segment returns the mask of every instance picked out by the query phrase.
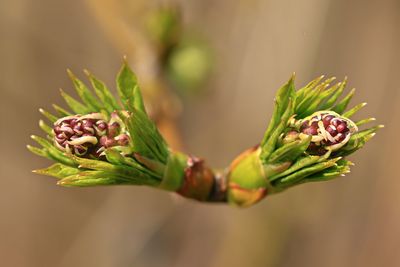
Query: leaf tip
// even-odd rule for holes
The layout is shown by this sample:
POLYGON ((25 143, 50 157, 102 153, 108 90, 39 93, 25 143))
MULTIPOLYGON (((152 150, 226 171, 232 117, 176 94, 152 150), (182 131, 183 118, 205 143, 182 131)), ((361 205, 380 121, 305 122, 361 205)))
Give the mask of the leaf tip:
POLYGON ((66 71, 68 75, 70 78, 70 79, 74 80, 76 77, 73 73, 68 67, 66 70, 66 71))
POLYGON ((293 72, 290 78, 288 83, 291 84, 289 83, 294 83, 295 77, 296 77, 296 73, 294 72, 293 72))
POLYGON ((57 183, 55 184, 62 186, 68 185, 68 183, 66 180, 65 182, 63 178, 62 180, 57 181, 57 183))
POLYGON ((91 78, 92 74, 91 73, 88 69, 83 69, 84 74, 88 77, 91 78))

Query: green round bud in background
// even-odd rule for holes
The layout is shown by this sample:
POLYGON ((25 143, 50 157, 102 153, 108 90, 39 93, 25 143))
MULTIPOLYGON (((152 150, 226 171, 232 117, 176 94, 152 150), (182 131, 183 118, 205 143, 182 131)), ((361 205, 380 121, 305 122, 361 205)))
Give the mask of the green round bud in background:
POLYGON ((191 40, 189 41, 185 41, 173 50, 168 60, 167 69, 168 76, 171 80, 179 89, 185 93, 195 91, 203 84, 210 72, 212 63, 210 50, 204 42, 191 40))

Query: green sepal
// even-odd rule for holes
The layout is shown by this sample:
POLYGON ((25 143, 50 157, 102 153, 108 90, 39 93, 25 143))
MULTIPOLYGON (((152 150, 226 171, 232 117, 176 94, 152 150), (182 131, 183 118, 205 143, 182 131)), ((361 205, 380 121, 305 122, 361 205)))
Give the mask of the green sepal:
POLYGON ((122 102, 126 110, 132 111, 137 110, 142 111, 140 112, 146 113, 142 96, 137 81, 137 77, 130 68, 125 59, 123 65, 117 76, 117 89, 122 102))
POLYGON ((227 199, 228 203, 243 207, 252 205, 260 200, 265 196, 269 189, 272 189, 265 174, 260 158, 261 148, 247 150, 235 160, 230 167, 228 177, 227 199))
POLYGON ((118 104, 116 100, 110 91, 104 83, 96 78, 96 77, 89 72, 90 71, 84 70, 85 74, 87 75, 96 94, 102 102, 105 109, 110 113, 116 110, 120 110, 121 108, 118 104))
POLYGON ((265 176, 264 169, 259 157, 262 150, 258 149, 253 152, 248 154, 239 161, 238 160, 237 164, 230 169, 229 177, 229 181, 239 185, 243 188, 249 189, 253 189, 263 187, 263 188, 267 186, 268 182, 265 176))
POLYGON ((55 163, 47 168, 35 170, 32 172, 39 174, 50 176, 58 178, 64 178, 72 175, 76 175, 82 171, 77 168, 72 167, 59 163, 55 163))
POLYGON ((176 192, 182 185, 184 176, 184 171, 187 165, 188 156, 182 153, 176 152, 171 152, 168 158, 167 164, 163 176, 162 181, 159 186, 159 188, 164 190, 176 192))

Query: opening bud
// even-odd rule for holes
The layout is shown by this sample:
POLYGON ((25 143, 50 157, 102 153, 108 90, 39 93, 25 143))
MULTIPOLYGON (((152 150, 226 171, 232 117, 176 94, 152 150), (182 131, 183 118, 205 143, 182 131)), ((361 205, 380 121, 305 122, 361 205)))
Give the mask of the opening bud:
POLYGON ((108 124, 104 114, 98 113, 93 113, 85 115, 75 115, 62 118, 56 121, 53 128, 54 138, 54 143, 58 149, 80 156, 91 154, 99 157, 105 149, 114 146, 124 146, 128 145, 130 140, 128 135, 121 132, 122 126, 121 128, 122 121, 117 118, 116 112, 108 124))
POLYGON ((324 154, 329 150, 334 151, 339 149, 345 145, 349 140, 352 134, 358 131, 356 124, 350 120, 332 111, 319 111, 305 118, 299 122, 299 138, 301 139, 311 135, 312 137, 310 145, 308 149, 309 153, 321 155, 324 154))

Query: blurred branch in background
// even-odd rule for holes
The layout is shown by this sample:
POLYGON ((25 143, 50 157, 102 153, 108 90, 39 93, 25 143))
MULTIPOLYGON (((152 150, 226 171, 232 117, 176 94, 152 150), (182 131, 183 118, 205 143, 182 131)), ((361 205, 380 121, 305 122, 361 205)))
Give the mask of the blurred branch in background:
POLYGON ((176 120, 182 110, 182 103, 176 92, 187 94, 203 85, 211 69, 211 50, 198 34, 189 31, 183 22, 179 6, 171 3, 148 3, 148 1, 135 1, 87 0, 88 5, 99 23, 117 48, 127 54, 128 59, 132 61, 135 71, 140 79, 143 92, 150 115, 156 122, 163 134, 174 149, 182 149, 182 141, 176 125, 176 120))

